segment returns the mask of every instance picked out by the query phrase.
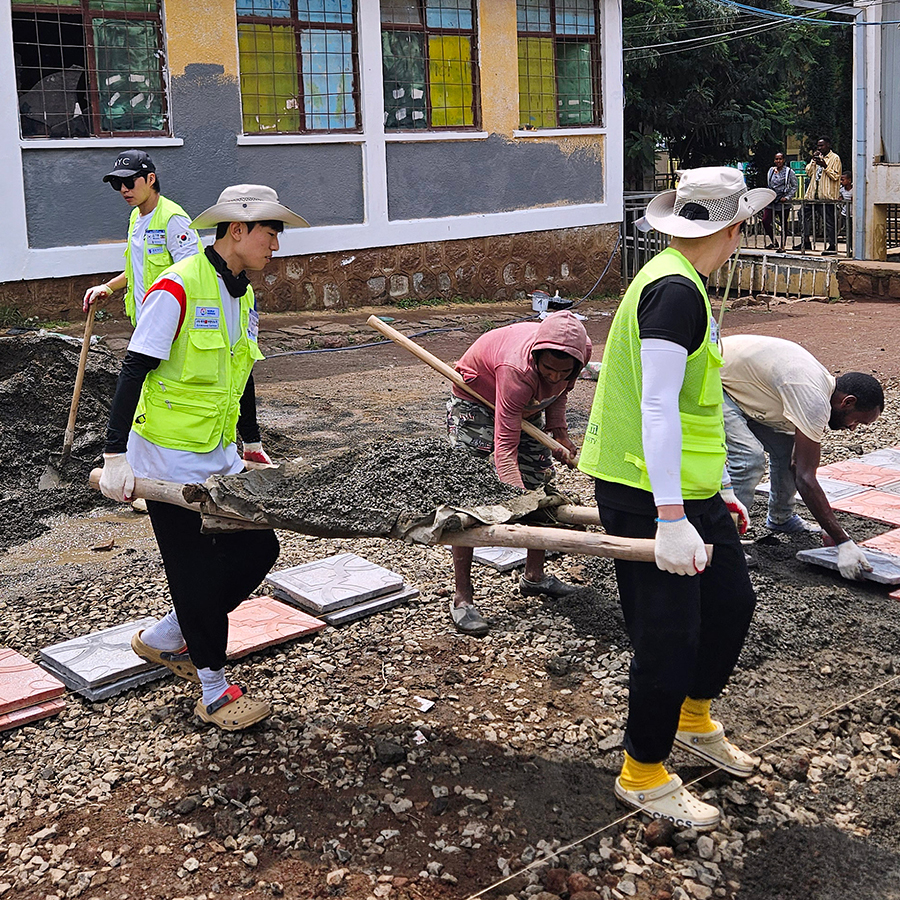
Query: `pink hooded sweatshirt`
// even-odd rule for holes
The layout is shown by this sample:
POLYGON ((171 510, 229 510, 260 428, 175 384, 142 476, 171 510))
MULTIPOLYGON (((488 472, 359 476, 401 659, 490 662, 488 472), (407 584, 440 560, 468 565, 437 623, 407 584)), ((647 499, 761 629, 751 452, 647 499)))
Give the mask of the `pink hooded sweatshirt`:
MULTIPOLYGON (((472 388, 495 406, 494 440, 495 467, 501 482, 524 488, 517 461, 522 418, 531 419, 545 409, 547 432, 566 429, 565 411, 567 394, 573 388, 583 366, 590 360, 592 344, 581 321, 570 311, 560 311, 547 316, 543 321, 518 323, 493 330, 479 337, 456 364, 455 368, 472 388), (579 361, 568 380, 552 385, 540 378, 533 352, 551 348, 567 353, 579 361)), ((456 397, 472 400, 461 388, 454 386, 451 390, 456 397)))

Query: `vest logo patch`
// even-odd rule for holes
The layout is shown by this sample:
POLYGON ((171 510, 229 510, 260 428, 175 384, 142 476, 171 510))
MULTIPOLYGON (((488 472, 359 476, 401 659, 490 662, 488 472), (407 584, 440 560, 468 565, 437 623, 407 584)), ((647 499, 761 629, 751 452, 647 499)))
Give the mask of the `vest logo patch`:
POLYGON ((148 246, 147 251, 148 255, 156 255, 161 254, 167 252, 166 247, 162 246, 148 246))
POLYGON ((166 234, 165 230, 155 229, 148 229, 146 233, 146 241, 148 245, 165 245, 166 241, 166 234))
POLYGON ((220 311, 218 307, 203 307, 197 306, 195 310, 194 322, 193 327, 196 329, 218 329, 220 321, 220 311))

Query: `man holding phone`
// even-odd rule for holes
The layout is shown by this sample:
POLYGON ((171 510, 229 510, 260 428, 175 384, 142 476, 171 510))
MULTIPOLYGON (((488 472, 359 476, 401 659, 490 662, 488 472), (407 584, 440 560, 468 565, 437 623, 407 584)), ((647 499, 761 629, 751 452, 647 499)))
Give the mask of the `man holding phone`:
POLYGON ((802 241, 792 246, 795 251, 810 251, 810 238, 812 234, 815 215, 824 216, 824 226, 826 245, 823 255, 834 255, 836 251, 836 207, 833 202, 840 198, 840 180, 842 172, 841 158, 831 149, 831 138, 821 136, 806 168, 807 186, 801 211, 802 230, 803 236, 802 241))

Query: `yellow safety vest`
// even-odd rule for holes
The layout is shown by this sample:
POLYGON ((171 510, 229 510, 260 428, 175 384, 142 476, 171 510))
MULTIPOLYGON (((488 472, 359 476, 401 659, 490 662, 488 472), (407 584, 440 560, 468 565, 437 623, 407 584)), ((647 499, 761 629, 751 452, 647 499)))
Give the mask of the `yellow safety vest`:
POLYGON ((669 247, 645 265, 627 289, 613 322, 604 353, 586 435, 581 453, 579 468, 592 477, 652 491, 643 451, 641 414, 642 374, 637 308, 643 288, 665 276, 678 275, 688 278, 696 285, 704 301, 707 317, 706 340, 687 359, 684 381, 678 398, 682 435, 681 486, 684 499, 707 499, 720 490, 726 454, 722 407, 723 394, 720 376, 722 361, 708 296, 702 281, 693 267, 678 251, 669 247))
POLYGON ((199 453, 212 451, 221 443, 226 446, 235 440, 241 397, 255 361, 264 357, 257 344, 258 321, 253 290, 250 286, 240 301, 240 337, 232 347, 230 342, 216 272, 203 252, 170 266, 163 274, 178 274, 184 283, 186 295, 186 310, 181 329, 172 346, 169 358, 148 374, 143 385, 133 429, 144 438, 162 447, 199 453))

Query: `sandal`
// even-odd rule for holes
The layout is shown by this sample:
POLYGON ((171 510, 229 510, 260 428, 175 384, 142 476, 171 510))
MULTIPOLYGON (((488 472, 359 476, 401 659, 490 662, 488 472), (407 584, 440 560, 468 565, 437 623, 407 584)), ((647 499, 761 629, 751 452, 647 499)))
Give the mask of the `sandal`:
POLYGON ((178 651, 165 651, 154 648, 142 641, 143 629, 134 635, 131 640, 131 648, 136 655, 145 661, 164 666, 180 677, 194 683, 201 683, 197 671, 189 656, 186 646, 178 651))
POLYGON ((203 705, 202 698, 195 704, 195 712, 202 720, 216 725, 224 730, 231 731, 242 730, 268 717, 271 713, 271 705, 262 701, 255 701, 246 696, 243 688, 237 685, 231 685, 219 698, 208 705, 203 705))
POLYGON ((693 828, 700 831, 711 830, 720 822, 721 814, 717 808, 699 800, 684 787, 682 781, 677 775, 673 775, 669 781, 660 787, 645 791, 629 791, 622 787, 620 778, 616 778, 614 791, 617 798, 625 804, 641 811, 655 819, 665 819, 671 821, 679 828, 693 828))
POLYGON ((715 722, 716 727, 714 731, 706 733, 683 731, 677 731, 674 744, 733 776, 741 778, 750 777, 760 760, 742 751, 727 740, 724 735, 724 729, 720 723, 715 722))

